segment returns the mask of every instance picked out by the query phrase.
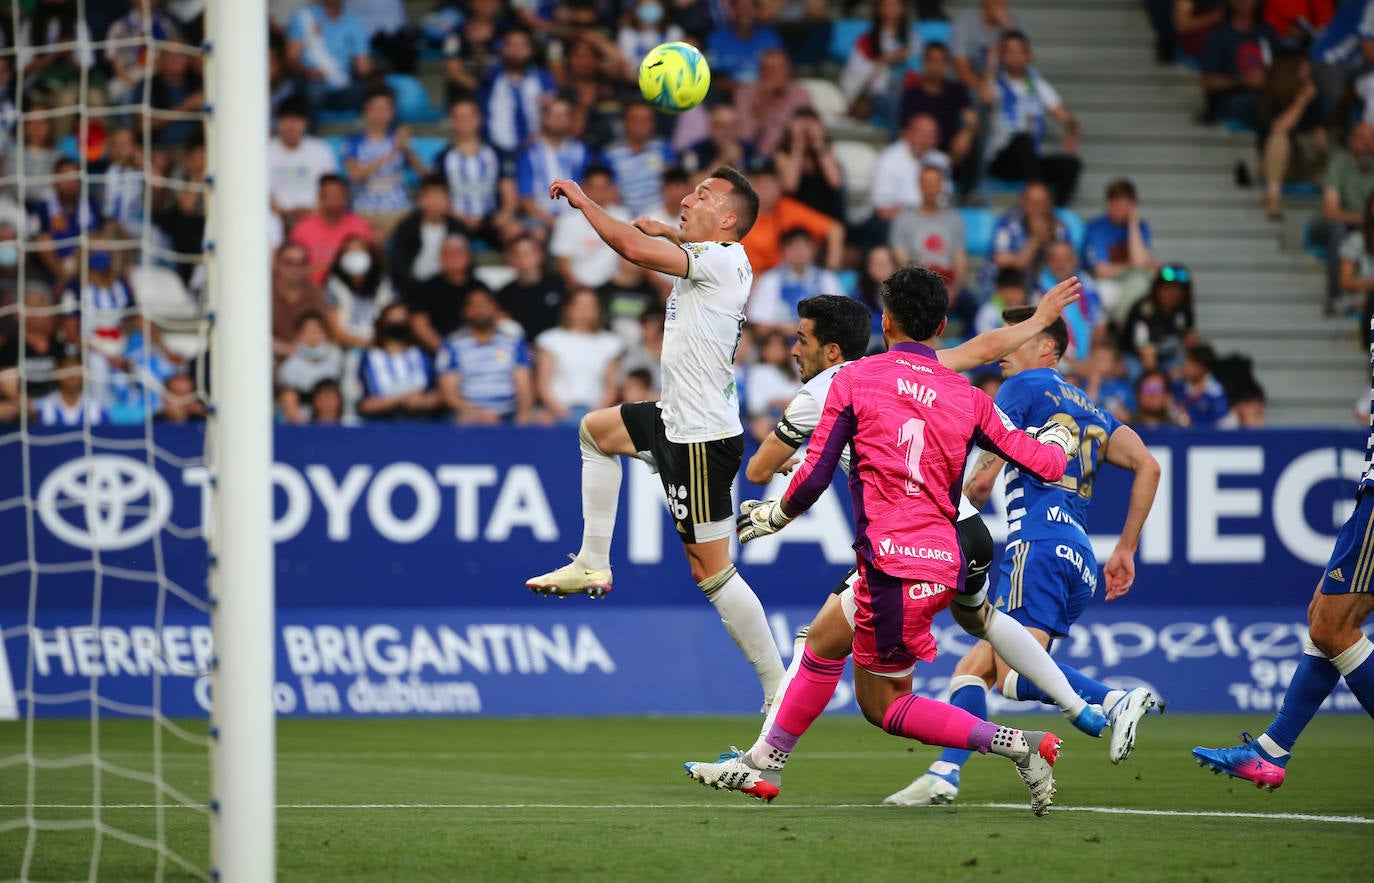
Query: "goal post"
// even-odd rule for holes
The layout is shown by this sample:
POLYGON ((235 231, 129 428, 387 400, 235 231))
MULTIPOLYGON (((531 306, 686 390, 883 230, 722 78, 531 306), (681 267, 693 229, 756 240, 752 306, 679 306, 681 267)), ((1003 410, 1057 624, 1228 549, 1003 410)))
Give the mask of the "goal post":
POLYGON ((211 364, 213 402, 208 439, 214 490, 210 544, 210 582, 216 663, 213 670, 212 753, 212 861, 218 880, 240 883, 275 879, 275 722, 271 695, 274 683, 274 555, 270 532, 272 517, 272 408, 271 293, 267 231, 268 58, 266 0, 218 0, 207 4, 208 165, 213 176, 209 206, 212 331, 211 364))

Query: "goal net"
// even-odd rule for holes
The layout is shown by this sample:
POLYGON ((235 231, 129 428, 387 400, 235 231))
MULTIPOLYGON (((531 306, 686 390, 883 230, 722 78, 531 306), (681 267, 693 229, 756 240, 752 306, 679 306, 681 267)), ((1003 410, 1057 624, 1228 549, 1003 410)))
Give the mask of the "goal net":
MULTIPOLYGON (((179 22, 149 0, 136 0, 132 14, 114 15, 94 0, 62 3, 11 3, 0 11, 0 188, 0 879, 248 879, 223 857, 236 844, 225 842, 227 802, 242 814, 243 800, 226 800, 221 764, 241 749, 226 750, 223 733, 239 720, 264 720, 256 711, 227 721, 219 697, 245 694, 222 685, 232 657, 216 639, 223 611, 238 608, 214 562, 229 552, 211 526, 225 519, 225 423, 213 390, 223 385, 211 371, 210 350, 224 351, 219 315, 243 315, 240 305, 225 307, 220 276, 242 250, 242 234, 226 236, 228 249, 216 251, 219 213, 238 209, 213 186, 218 166, 229 167, 214 107, 223 52, 266 39, 263 0, 208 4, 204 38, 199 21, 179 22), (227 5, 258 23, 214 46, 227 5)), ((245 639, 272 649, 270 605, 264 622, 245 639)), ((266 111, 259 124, 240 127, 262 139, 238 149, 265 151, 266 111)), ((267 820, 253 846, 272 854, 271 802, 267 820)), ((263 689, 267 738, 270 765, 270 695, 263 689)), ((260 79, 235 75, 235 88, 250 88, 260 79)), ((262 273, 260 311, 267 313, 266 273, 262 273)))

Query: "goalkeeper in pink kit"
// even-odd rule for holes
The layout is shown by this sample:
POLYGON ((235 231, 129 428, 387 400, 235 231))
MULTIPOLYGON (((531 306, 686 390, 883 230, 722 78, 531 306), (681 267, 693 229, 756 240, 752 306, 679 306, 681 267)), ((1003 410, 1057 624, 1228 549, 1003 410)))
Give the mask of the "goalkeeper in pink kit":
MULTIPOLYGON (((854 683, 856 699, 867 720, 890 733, 931 744, 1009 756, 1032 793, 1032 811, 1041 816, 1049 809, 1053 792, 1052 768, 1061 742, 1052 734, 1001 727, 945 703, 912 695, 911 678, 917 661, 933 661, 937 651, 929 624, 962 587, 964 566, 954 526, 967 454, 974 443, 1048 482, 1061 478, 1074 445, 1069 433, 1053 423, 1037 439, 1015 428, 986 395, 940 364, 931 345, 944 329, 948 293, 938 274, 911 265, 895 272, 884 284, 883 330, 891 349, 847 366, 836 375, 805 460, 781 500, 745 503, 739 532, 741 543, 777 531, 812 504, 829 485, 844 449, 853 446, 850 486, 854 506, 859 579, 855 585, 854 683)), ((761 774, 781 769, 797 742, 824 709, 843 671, 843 660, 822 659, 808 648, 771 729, 748 752, 724 755, 719 763, 686 765, 695 779, 770 800, 778 791, 761 774)))

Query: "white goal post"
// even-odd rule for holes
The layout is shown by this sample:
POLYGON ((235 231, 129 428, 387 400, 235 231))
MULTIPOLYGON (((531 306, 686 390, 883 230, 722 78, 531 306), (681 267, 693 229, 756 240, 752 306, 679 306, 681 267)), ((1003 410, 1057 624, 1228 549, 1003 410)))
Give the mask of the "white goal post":
POLYGON ((268 65, 266 0, 211 0, 207 5, 208 164, 213 176, 209 205, 211 305, 213 311, 211 362, 213 400, 208 442, 215 489, 210 531, 210 581, 215 651, 211 743, 213 774, 212 861, 218 879, 227 883, 258 883, 275 879, 275 723, 271 696, 274 680, 274 553, 269 531, 272 520, 272 378, 270 284, 267 226, 268 65))

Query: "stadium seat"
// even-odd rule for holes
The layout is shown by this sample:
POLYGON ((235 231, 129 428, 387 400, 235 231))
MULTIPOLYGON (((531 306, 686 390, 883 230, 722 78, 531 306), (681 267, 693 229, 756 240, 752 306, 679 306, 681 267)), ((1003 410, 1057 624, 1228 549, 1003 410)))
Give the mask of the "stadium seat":
POLYGON ((845 116, 848 110, 848 103, 838 86, 830 80, 811 78, 802 78, 797 81, 807 92, 811 99, 812 106, 823 121, 828 124, 845 116))
POLYGON ((950 45, 952 30, 950 22, 937 20, 919 21, 914 27, 923 46, 934 42, 943 43, 946 47, 950 45))
POLYGON ((335 136, 327 136, 323 139, 331 149, 335 156, 340 174, 345 174, 344 157, 344 153, 346 138, 345 136, 333 135, 335 136))
POLYGON ((517 272, 514 268, 503 264, 488 264, 478 266, 473 269, 473 277, 488 287, 491 291, 496 292, 515 279, 517 272))
POLYGON ((870 22, 866 19, 838 19, 832 23, 828 53, 833 60, 843 63, 849 56, 855 41, 870 28, 870 22))
POLYGON ((967 253, 974 257, 986 257, 990 253, 993 233, 997 218, 990 209, 967 207, 959 210, 964 220, 965 232, 965 245, 967 253))
POLYGON ((1317 234, 1317 219, 1310 219, 1304 226, 1302 238, 1302 247, 1304 251, 1319 260, 1325 260, 1327 255, 1327 246, 1317 234))
POLYGON ((859 278, 859 274, 857 270, 849 269, 844 269, 834 272, 841 286, 841 291, 836 293, 851 295, 855 295, 857 291, 857 286, 859 278))
POLYGON ((841 170, 845 189, 851 203, 855 202, 859 194, 867 195, 871 185, 872 172, 877 156, 875 148, 869 144, 857 141, 836 141, 833 146, 836 160, 841 170))
POLYGON ((1079 215, 1071 209, 1063 208, 1055 208, 1055 215, 1065 226, 1076 251, 1081 251, 1085 237, 1086 229, 1085 223, 1079 215))
POLYGON ((141 265, 132 269, 130 281, 139 302, 153 321, 194 319, 200 310, 175 271, 164 267, 141 265))
POLYGON ((447 145, 446 139, 436 136, 416 136, 411 139, 412 148, 426 166, 432 168, 438 155, 447 145))
POLYGON ((386 78, 386 83, 396 97, 397 119, 404 123, 425 123, 438 121, 441 117, 440 112, 433 107, 423 84, 416 77, 400 74, 388 74, 386 78))

